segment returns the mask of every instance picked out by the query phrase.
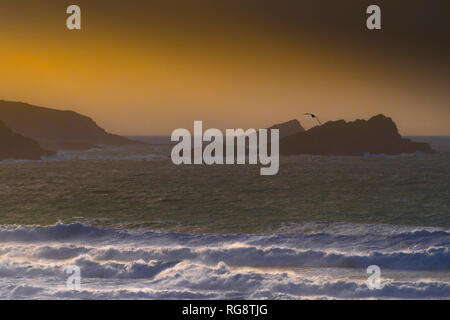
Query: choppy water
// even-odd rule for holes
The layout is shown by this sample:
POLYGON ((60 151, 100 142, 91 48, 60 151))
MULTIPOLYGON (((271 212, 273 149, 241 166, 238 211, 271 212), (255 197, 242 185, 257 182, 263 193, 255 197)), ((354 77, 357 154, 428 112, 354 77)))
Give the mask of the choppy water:
POLYGON ((391 157, 320 157, 302 156, 282 158, 279 175, 260 177, 258 166, 174 166, 168 158, 170 147, 161 143, 164 139, 149 139, 159 144, 135 147, 113 148, 59 154, 44 161, 0 161, 0 298, 279 298, 283 299, 320 298, 450 298, 450 178, 450 138, 427 138, 441 154, 391 157), (69 264, 81 267, 82 287, 79 291, 67 289, 65 270, 69 264), (378 264, 382 273, 382 289, 368 290, 366 267, 378 264))

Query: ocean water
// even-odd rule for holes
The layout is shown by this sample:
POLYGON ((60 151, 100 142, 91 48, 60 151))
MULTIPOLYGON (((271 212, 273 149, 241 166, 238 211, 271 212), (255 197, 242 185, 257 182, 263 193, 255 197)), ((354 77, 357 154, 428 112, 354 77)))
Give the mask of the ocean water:
POLYGON ((211 166, 174 166, 169 159, 170 149, 166 137, 141 138, 152 144, 139 146, 96 149, 80 152, 63 152, 42 161, 0 161, 0 299, 48 298, 125 299, 267 299, 360 299, 364 298, 450 299, 450 137, 413 137, 417 141, 427 141, 441 153, 433 155, 338 157, 298 156, 282 157, 278 176, 259 176, 259 165, 211 166), (67 287, 67 267, 77 265, 81 272, 81 287, 78 291, 67 287), (381 288, 372 290, 367 287, 369 265, 378 265, 381 271, 381 288))

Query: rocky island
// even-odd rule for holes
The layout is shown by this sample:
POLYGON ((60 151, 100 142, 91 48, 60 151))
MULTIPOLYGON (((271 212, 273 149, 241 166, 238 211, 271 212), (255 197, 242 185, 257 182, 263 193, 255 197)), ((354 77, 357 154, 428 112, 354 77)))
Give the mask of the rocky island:
POLYGON ((359 120, 348 122, 342 120, 334 121, 330 121, 322 125, 314 127, 306 131, 293 134, 280 140, 280 154, 285 155, 307 154, 312 155, 353 156, 362 156, 366 154, 381 154, 394 155, 420 152, 427 153, 436 153, 427 143, 422 143, 414 142, 409 139, 402 138, 399 133, 396 125, 392 119, 380 114, 367 120, 359 120))

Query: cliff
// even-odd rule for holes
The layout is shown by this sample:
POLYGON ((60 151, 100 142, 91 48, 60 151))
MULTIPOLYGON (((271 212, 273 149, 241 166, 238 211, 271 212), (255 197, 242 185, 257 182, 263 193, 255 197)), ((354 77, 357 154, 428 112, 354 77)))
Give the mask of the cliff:
POLYGON ((25 137, 19 134, 15 133, 2 122, 0 120, 0 160, 9 159, 17 159, 38 160, 45 156, 50 155, 55 153, 41 148, 39 144, 35 141, 31 139, 25 137))
POLYGON ((399 133, 396 124, 389 118, 382 115, 377 115, 368 120, 358 120, 351 122, 347 122, 343 120, 335 121, 330 121, 320 126, 314 127, 307 131, 294 134, 280 140, 280 153, 284 155, 302 154, 319 155, 330 155, 361 156, 367 153, 374 154, 387 154, 391 155, 420 152, 429 153, 436 153, 427 143, 412 142, 411 140, 402 138, 399 133))
POLYGON ((116 135, 110 134, 100 127, 90 118, 72 111, 64 111, 30 105, 25 103, 15 102, 0 101, 0 121, 2 121, 15 132, 37 141, 42 147, 54 150, 68 150, 87 149, 103 145, 126 145, 143 143, 135 141, 116 135))

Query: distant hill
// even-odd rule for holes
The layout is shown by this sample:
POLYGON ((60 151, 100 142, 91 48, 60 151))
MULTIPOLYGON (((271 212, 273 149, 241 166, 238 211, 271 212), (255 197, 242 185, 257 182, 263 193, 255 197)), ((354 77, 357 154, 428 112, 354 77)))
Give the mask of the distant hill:
POLYGON ((78 150, 87 149, 103 145, 123 145, 138 144, 142 143, 109 133, 100 127, 90 118, 72 111, 65 111, 36 106, 18 102, 0 101, 0 121, 2 121, 15 132, 37 141, 42 147, 53 150, 78 150))
POLYGON ((280 140, 280 153, 286 155, 300 154, 321 155, 340 155, 361 156, 367 153, 372 154, 396 154, 421 152, 428 153, 436 153, 427 143, 412 142, 410 139, 405 139, 400 136, 396 125, 392 119, 380 114, 368 120, 358 120, 351 122, 347 122, 343 120, 335 121, 330 121, 320 126, 314 127, 307 131, 294 134, 286 137, 280 140))
POLYGON ((23 136, 14 132, 9 128, 2 122, 0 120, 0 160, 9 159, 17 159, 38 160, 45 156, 51 155, 55 152, 48 151, 41 148, 39 144, 35 141, 29 138, 23 136))

